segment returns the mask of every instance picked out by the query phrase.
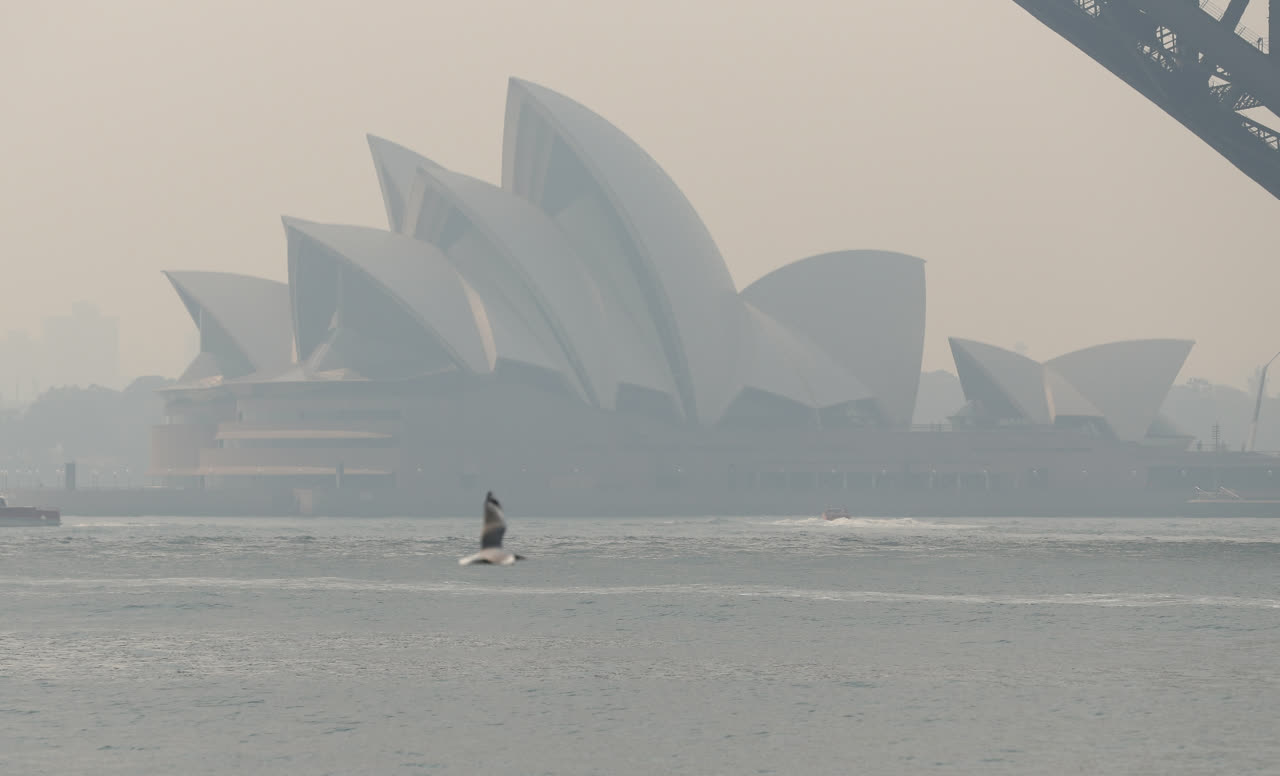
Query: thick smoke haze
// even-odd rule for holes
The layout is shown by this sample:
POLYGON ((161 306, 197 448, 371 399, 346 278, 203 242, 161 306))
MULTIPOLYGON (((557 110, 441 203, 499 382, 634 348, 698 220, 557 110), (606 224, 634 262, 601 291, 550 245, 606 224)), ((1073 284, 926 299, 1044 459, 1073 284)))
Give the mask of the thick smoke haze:
POLYGON ((1007 0, 885 3, 656 0, 634 5, 562 0, 551 2, 172 2, 122 0, 112 3, 7 3, 0 12, 0 63, 5 109, 0 128, 0 247, 5 271, 0 330, 28 329, 84 298, 120 321, 121 374, 177 374, 191 356, 190 321, 160 270, 198 268, 286 278, 282 215, 385 227, 381 198, 365 141, 367 131, 407 145, 460 172, 498 182, 506 79, 516 74, 570 95, 621 127, 662 164, 704 217, 740 287, 802 255, 843 248, 890 248, 927 258, 928 324, 923 368, 953 370, 946 337, 962 336, 1012 348, 1021 341, 1038 361, 1106 340, 1182 336, 1198 340, 1183 373, 1240 386, 1280 345, 1268 319, 1280 275, 1275 256, 1277 202, 1184 128, 1007 0))

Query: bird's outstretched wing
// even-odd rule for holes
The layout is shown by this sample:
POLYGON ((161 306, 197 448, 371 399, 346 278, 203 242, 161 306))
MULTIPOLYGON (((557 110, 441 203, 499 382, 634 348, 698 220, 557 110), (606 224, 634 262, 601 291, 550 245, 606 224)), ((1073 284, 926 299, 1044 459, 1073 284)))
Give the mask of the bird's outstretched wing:
POLYGON ((501 548, 506 528, 500 504, 491 492, 487 495, 484 507, 484 520, 481 539, 481 549, 501 548))

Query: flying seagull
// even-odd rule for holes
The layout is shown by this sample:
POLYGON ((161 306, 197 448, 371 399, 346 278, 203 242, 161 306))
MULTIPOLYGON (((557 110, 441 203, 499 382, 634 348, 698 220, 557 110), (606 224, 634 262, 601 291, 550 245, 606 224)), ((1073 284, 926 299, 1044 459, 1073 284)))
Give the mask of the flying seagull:
POLYGON ((458 561, 460 565, 480 564, 511 565, 525 557, 502 549, 502 541, 506 528, 500 503, 489 490, 484 503, 484 520, 481 539, 481 551, 458 561))

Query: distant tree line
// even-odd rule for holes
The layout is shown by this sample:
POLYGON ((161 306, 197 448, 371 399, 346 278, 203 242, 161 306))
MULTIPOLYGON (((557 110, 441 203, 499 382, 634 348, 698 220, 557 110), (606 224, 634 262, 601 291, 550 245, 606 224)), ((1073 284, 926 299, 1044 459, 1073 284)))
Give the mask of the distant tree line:
POLYGON ((45 486, 53 486, 57 468, 67 461, 78 461, 81 481, 88 485, 90 476, 101 477, 103 484, 120 483, 125 474, 133 484, 141 484, 148 466, 151 427, 162 422, 162 401, 155 391, 173 382, 160 377, 141 377, 120 391, 100 386, 55 388, 47 390, 22 410, 9 412, 0 417, 0 468, 11 486, 30 485, 37 479, 45 486))
MULTIPOLYGON (((1247 438, 1256 400, 1257 383, 1255 377, 1249 390, 1214 384, 1203 378, 1193 378, 1172 388, 1164 404, 1163 412, 1180 430, 1197 438, 1207 450, 1210 446, 1216 424, 1223 446, 1238 451, 1247 438)), ((1255 448, 1261 451, 1280 451, 1280 397, 1267 397, 1263 400, 1255 448)))

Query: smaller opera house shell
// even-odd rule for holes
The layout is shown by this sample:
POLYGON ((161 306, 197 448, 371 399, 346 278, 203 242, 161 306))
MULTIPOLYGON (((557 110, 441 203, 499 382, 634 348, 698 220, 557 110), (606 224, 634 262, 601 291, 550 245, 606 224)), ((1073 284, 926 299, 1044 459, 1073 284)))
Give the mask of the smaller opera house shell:
POLYGON ((1170 425, 1159 417, 1159 411, 1194 344, 1191 340, 1163 339, 1122 341, 1090 347, 1040 363, 1018 353, 971 340, 952 338, 949 342, 968 405, 952 421, 980 426, 1023 425, 1075 428, 1127 442, 1139 442, 1163 436, 1170 425))
POLYGON ((176 385, 165 390, 167 423, 154 431, 152 472, 177 483, 216 487, 321 488, 332 481, 434 494, 488 487, 512 490, 676 487, 695 470, 725 472, 748 447, 804 448, 816 436, 909 426, 919 379, 925 315, 924 261, 883 250, 834 252, 794 261, 738 292, 714 239, 687 198, 653 158, 611 123, 570 98, 527 81, 509 81, 500 185, 453 172, 400 145, 375 137, 368 138, 387 216, 387 229, 286 219, 288 284, 209 271, 167 273, 200 333, 201 353, 176 385))

